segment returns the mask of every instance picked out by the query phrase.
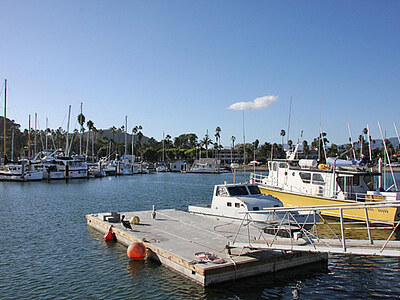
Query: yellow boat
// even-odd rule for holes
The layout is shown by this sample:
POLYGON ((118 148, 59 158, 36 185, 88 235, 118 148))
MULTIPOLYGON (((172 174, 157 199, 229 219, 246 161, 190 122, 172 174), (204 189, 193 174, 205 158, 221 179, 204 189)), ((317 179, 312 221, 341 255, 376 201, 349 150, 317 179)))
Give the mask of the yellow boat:
MULTIPOLYGON (((386 205, 400 200, 400 192, 394 191, 389 191, 373 190, 375 177, 381 174, 376 172, 371 172, 364 168, 349 166, 343 167, 337 164, 335 159, 333 164, 318 165, 316 160, 276 160, 268 162, 269 170, 269 175, 251 174, 251 183, 257 183, 260 189, 263 194, 274 196, 283 202, 284 206, 289 207, 316 206, 325 205, 337 206, 349 204, 360 204, 357 209, 342 209, 343 217, 347 219, 366 221, 367 219, 372 223, 388 224, 393 225, 396 221, 400 220, 400 208, 386 205), (381 203, 385 205, 366 208, 361 207, 365 203, 381 203)), ((339 209, 326 209, 322 208, 321 213, 326 216, 339 217, 340 213, 339 209)))

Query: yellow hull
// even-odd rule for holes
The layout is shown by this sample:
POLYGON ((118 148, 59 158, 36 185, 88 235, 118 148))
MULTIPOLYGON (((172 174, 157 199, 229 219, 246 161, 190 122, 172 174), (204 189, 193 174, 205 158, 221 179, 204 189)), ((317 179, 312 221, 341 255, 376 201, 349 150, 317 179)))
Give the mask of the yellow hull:
MULTIPOLYGON (((318 205, 339 205, 353 203, 363 204, 361 202, 351 201, 345 201, 327 198, 292 193, 259 186, 262 193, 266 195, 272 195, 282 201, 285 207, 317 206, 318 205)), ((393 225, 394 222, 400 220, 400 210, 396 207, 383 207, 381 208, 368 208, 368 217, 370 222, 393 225)), ((344 218, 348 219, 366 221, 366 216, 365 209, 343 209, 343 214, 344 218)), ((331 210, 327 211, 321 210, 322 215, 334 217, 340 217, 339 210, 331 210)))

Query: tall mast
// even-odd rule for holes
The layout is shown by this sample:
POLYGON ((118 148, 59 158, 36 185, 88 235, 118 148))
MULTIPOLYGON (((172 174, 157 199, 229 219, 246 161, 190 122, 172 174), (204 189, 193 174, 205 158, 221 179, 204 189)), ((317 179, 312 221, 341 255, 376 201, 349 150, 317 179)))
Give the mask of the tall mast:
POLYGON ((45 142, 45 149, 48 150, 48 131, 47 133, 48 129, 48 119, 46 116, 46 132, 45 139, 46 137, 45 142))
POLYGON ((37 149, 36 144, 36 139, 37 123, 37 113, 35 113, 35 126, 34 141, 34 152, 33 156, 36 156, 37 149))
POLYGON ((14 159, 13 155, 14 149, 14 129, 12 129, 12 140, 11 144, 12 142, 11 147, 11 161, 15 160, 14 159))
POLYGON ((163 154, 162 161, 164 165, 165 155, 165 133, 163 130, 163 144, 162 142, 163 146, 163 154))
POLYGON ((71 110, 71 105, 69 105, 68 121, 67 126, 66 142, 66 148, 65 155, 68 156, 69 156, 69 147, 68 143, 69 135, 70 116, 71 110))
MULTIPOLYGON (((3 155, 5 159, 6 157, 6 105, 7 87, 7 79, 5 79, 5 90, 4 107, 4 114, 3 125, 4 147, 4 151, 3 155)), ((5 161, 4 162, 5 164, 5 161)))
POLYGON ((29 122, 28 126, 29 124, 28 133, 28 161, 30 161, 30 139, 31 123, 31 115, 29 115, 29 120, 28 124, 29 122))
MULTIPOLYGON (((81 126, 80 141, 80 152, 79 154, 81 157, 82 153, 82 141, 83 127, 83 123, 81 126)), ((81 101, 81 107, 80 105, 81 109, 80 117, 81 119, 82 118, 83 112, 83 104, 81 101)), ((80 121, 82 119, 78 120, 80 121)))
POLYGON ((206 146, 206 160, 208 164, 208 128, 206 131, 206 140, 205 138, 206 146))
MULTIPOLYGON (((350 137, 351 146, 355 145, 353 144, 353 140, 351 131, 349 123, 348 124, 348 128, 350 136, 350 137)), ((353 153, 354 160, 356 160, 356 155, 354 147, 352 151, 353 153)))
POLYGON ((371 142, 371 137, 370 133, 369 124, 367 124, 368 137, 369 151, 369 159, 372 163, 372 157, 371 142))
POLYGON ((127 155, 127 115, 125 118, 125 146, 124 151, 125 151, 124 155, 125 159, 127 155))

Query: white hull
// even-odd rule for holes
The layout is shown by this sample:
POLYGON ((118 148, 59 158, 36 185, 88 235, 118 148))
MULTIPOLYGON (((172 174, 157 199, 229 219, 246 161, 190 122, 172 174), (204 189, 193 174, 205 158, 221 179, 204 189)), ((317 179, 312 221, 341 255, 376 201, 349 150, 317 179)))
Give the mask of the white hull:
POLYGON ((33 171, 29 171, 24 174, 25 175, 19 174, 14 174, 5 172, 1 172, 0 175, 0 181, 23 181, 21 182, 30 181, 41 181, 43 178, 43 173, 41 172, 33 171))

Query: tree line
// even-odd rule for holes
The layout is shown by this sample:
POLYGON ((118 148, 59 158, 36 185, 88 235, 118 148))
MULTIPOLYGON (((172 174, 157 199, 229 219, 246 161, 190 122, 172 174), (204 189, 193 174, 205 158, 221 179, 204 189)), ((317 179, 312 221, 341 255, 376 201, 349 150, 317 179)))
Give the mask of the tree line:
MULTIPOLYGON (((213 136, 206 135, 201 139, 194 133, 184 133, 173 138, 168 134, 160 141, 145 137, 143 133, 143 126, 135 125, 127 135, 127 140, 125 144, 125 129, 123 125, 119 127, 113 126, 107 129, 97 129, 92 119, 87 121, 83 114, 79 114, 77 120, 81 129, 76 129, 69 133, 68 150, 70 155, 77 154, 87 156, 89 161, 95 161, 105 157, 112 159, 134 154, 137 161, 159 162, 164 158, 168 161, 179 159, 191 161, 199 157, 220 157, 220 151, 224 148, 221 144, 221 128, 217 127, 213 136)), ((20 130, 20 125, 6 118, 6 155, 8 160, 13 159, 33 157, 36 153, 40 156, 41 151, 46 149, 66 149, 67 143, 67 132, 63 128, 38 130, 30 129, 20 130)), ((369 143, 375 144, 374 140, 369 141, 368 130, 364 129, 357 141, 350 141, 345 145, 330 144, 324 131, 309 144, 305 139, 301 143, 301 152, 305 158, 319 152, 319 159, 322 163, 326 157, 337 157, 346 152, 346 157, 350 158, 357 157, 358 159, 365 158, 369 160, 370 154, 369 143)), ((282 128, 280 133, 282 140, 281 144, 266 142, 262 146, 257 138, 254 142, 244 144, 236 143, 235 135, 230 138, 230 145, 224 149, 233 149, 241 155, 246 154, 247 161, 256 160, 264 162, 272 158, 285 158, 287 149, 293 151, 296 146, 290 139, 285 145, 284 140, 286 133, 282 128)), ((395 148, 389 140, 385 140, 390 157, 393 161, 397 161, 396 154, 400 154, 399 147, 395 148)), ((371 151, 372 160, 377 161, 380 157, 385 158, 384 147, 374 147, 371 151)), ((0 133, 3 132, 3 118, 0 116, 0 133)), ((4 151, 2 146, 0 152, 4 158, 4 151)), ((0 140, 3 146, 3 133, 0 140)))

